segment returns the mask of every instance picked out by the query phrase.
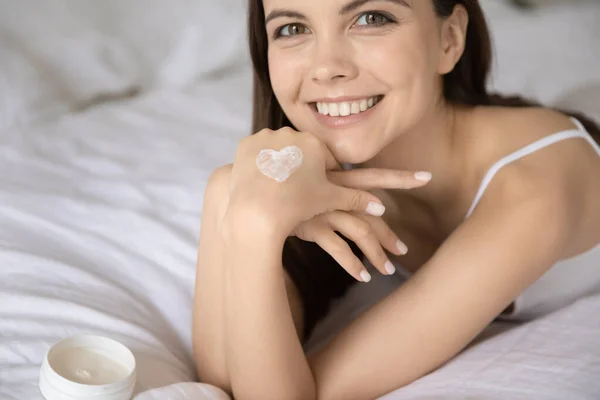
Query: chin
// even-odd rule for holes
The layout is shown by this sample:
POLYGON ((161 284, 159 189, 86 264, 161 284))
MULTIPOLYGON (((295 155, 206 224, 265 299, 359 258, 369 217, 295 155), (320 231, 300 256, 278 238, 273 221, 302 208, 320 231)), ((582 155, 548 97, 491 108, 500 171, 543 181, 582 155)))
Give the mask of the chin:
POLYGON ((379 151, 376 149, 371 150, 360 143, 335 143, 330 149, 332 153, 338 162, 344 164, 361 164, 367 162, 377 155, 379 151))

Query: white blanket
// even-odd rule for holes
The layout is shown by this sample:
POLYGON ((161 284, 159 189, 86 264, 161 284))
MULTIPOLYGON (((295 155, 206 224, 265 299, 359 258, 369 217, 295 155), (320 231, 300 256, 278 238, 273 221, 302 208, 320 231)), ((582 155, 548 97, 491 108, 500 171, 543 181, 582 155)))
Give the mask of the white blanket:
POLYGON ((102 106, 35 127, 5 132, 0 136, 0 305, 0 400, 37 400, 37 376, 44 353, 53 342, 70 335, 86 332, 112 336, 132 348, 138 361, 140 390, 193 379, 194 373, 190 340, 192 295, 203 188, 212 169, 233 157, 238 138, 246 134, 248 129, 250 93, 249 74, 239 78, 205 85, 187 93, 159 92, 131 101, 102 106))
MULTIPOLYGON (((194 380, 190 330, 196 253, 203 189, 210 171, 232 159, 238 139, 248 133, 250 114, 250 72, 247 64, 239 64, 239 75, 178 90, 180 86, 159 86, 135 98, 116 101, 57 116, 58 112, 41 124, 0 128, 0 400, 41 400, 36 381, 43 356, 51 344, 72 334, 91 333, 110 336, 126 344, 136 355, 139 370, 138 399, 183 399, 195 389, 177 384, 194 380)), ((507 330, 505 325, 494 325, 485 335, 496 335, 473 346, 437 372, 389 395, 387 399, 600 399, 600 345, 600 296, 587 298, 548 317, 507 330)), ((496 37, 507 38, 496 46, 500 54, 493 85, 507 92, 520 91, 544 101, 559 101, 600 118, 600 91, 589 90, 600 86, 600 52, 591 51, 600 39, 600 32, 589 22, 600 21, 600 5, 591 3, 580 10, 556 7, 525 18, 497 3, 488 4, 496 37)), ((389 281, 362 285, 350 293, 319 328, 311 345, 319 344, 376 298, 392 288, 389 281)), ((197 386, 197 398, 220 398, 207 387, 197 386)), ((0 73, 1 82, 11 82, 11 76, 0 73)))

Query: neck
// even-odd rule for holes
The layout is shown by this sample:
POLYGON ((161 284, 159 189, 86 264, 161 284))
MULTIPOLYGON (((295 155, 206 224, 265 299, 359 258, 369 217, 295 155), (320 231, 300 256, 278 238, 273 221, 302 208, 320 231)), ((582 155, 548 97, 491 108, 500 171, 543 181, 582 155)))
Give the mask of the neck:
POLYGON ((462 158, 457 143, 458 134, 464 125, 464 112, 460 108, 448 105, 441 105, 433 109, 422 118, 421 122, 389 144, 375 157, 361 166, 366 167, 416 171, 426 171, 431 172, 433 177, 431 182, 422 188, 411 190, 410 192, 400 191, 396 193, 404 196, 409 195, 427 204, 435 211, 441 211, 456 199, 457 195, 460 191, 462 158))

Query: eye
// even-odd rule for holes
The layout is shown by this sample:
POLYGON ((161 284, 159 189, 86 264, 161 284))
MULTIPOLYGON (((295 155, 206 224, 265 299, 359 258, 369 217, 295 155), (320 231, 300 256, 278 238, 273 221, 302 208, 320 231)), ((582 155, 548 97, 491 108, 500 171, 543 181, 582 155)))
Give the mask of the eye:
POLYGON ((300 35, 307 34, 309 31, 307 27, 301 24, 293 23, 294 24, 289 24, 282 27, 277 30, 275 34, 275 38, 284 37, 291 37, 300 35))
POLYGON ((394 22, 393 18, 390 17, 380 12, 366 12, 361 14, 355 24, 357 26, 380 26, 384 25, 388 23, 394 22))

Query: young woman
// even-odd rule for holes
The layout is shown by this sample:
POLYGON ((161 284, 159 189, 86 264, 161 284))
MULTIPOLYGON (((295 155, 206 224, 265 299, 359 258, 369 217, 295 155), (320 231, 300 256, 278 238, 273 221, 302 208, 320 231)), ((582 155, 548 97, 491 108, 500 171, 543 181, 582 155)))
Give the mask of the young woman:
POLYGON ((241 141, 233 164, 214 171, 206 189, 199 248, 193 335, 199 379, 225 389, 237 399, 373 399, 407 384, 440 366, 458 353, 496 318, 535 319, 600 288, 600 268, 593 263, 600 258, 600 131, 584 116, 547 109, 516 98, 506 99, 486 93, 486 83, 491 61, 490 39, 478 0, 249 0, 250 47, 255 70, 254 134, 241 141), (351 284, 369 284, 371 265, 383 275, 403 272, 411 277, 390 295, 365 312, 320 350, 306 356, 302 345, 333 299, 342 295, 351 284))

